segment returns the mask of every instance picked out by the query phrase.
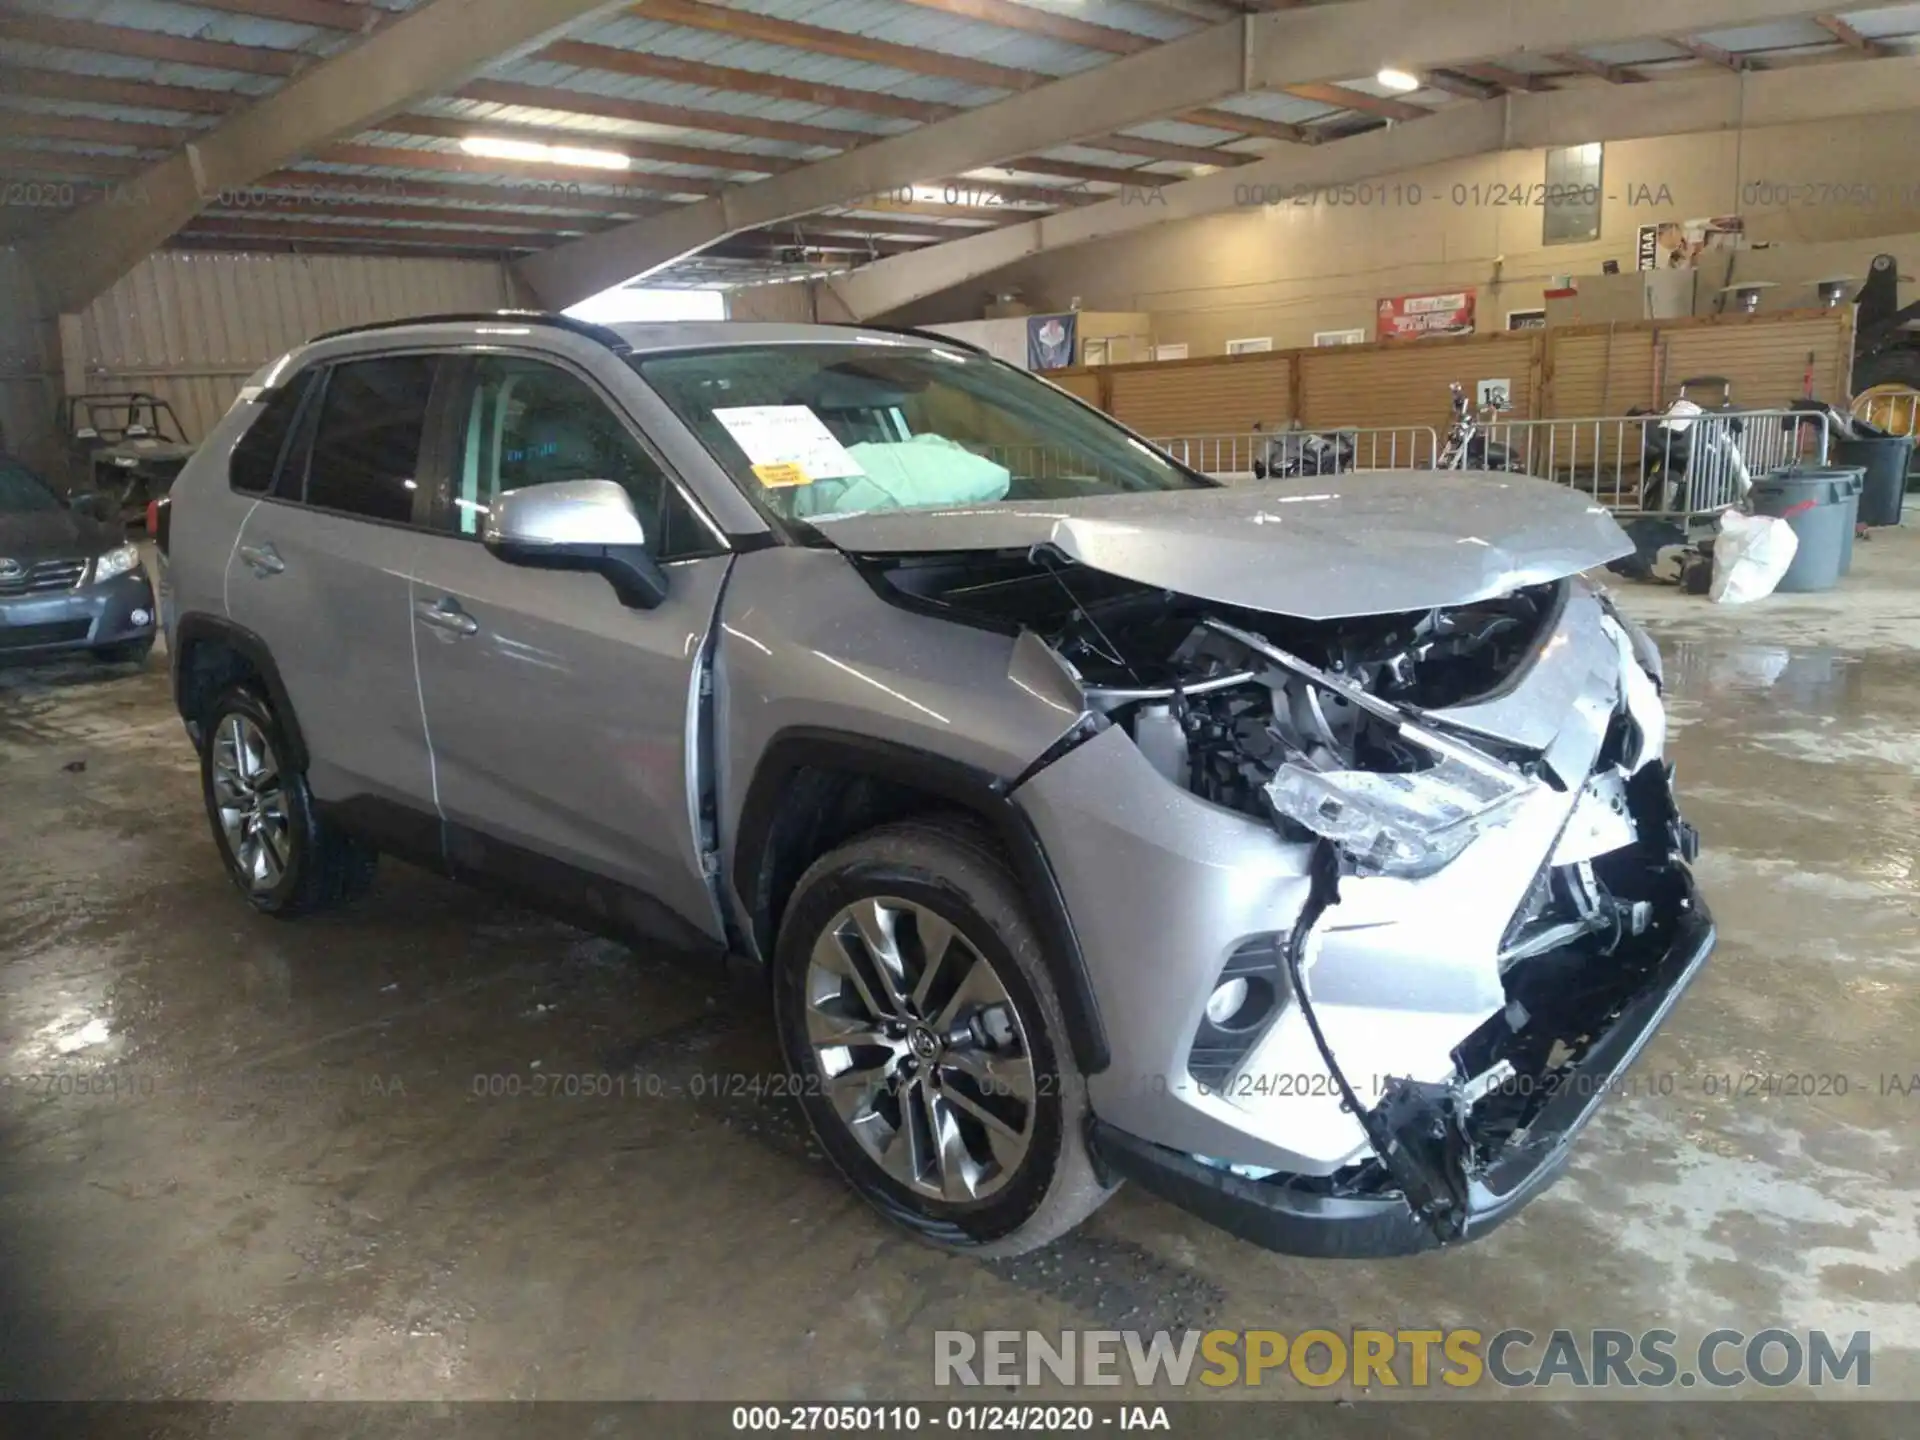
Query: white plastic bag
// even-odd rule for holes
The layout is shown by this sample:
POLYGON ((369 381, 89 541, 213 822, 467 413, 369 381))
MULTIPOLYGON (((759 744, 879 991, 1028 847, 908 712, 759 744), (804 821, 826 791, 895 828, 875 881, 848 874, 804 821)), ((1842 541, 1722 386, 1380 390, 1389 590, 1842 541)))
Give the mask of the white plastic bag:
POLYGON ((1708 597, 1715 603, 1738 604, 1757 600, 1771 594, 1793 561, 1799 541, 1787 521, 1773 517, 1745 515, 1731 508, 1720 516, 1720 532, 1714 542, 1713 573, 1708 597))

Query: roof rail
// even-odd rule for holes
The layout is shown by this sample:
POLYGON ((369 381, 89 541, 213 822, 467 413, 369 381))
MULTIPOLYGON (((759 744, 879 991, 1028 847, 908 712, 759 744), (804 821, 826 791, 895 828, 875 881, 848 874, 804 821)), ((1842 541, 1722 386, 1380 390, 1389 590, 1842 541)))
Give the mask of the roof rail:
POLYGON ((504 321, 532 325, 537 324, 563 329, 595 341, 622 355, 630 353, 631 347, 612 329, 558 313, 526 309, 500 309, 489 311, 439 313, 398 318, 343 327, 312 337, 314 342, 347 336, 418 325, 504 321))

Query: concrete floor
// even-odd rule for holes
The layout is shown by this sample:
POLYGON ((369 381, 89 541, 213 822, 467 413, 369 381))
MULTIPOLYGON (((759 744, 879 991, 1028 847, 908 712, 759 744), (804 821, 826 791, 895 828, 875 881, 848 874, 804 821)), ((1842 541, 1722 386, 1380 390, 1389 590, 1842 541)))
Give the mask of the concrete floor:
POLYGON ((0 1087, 0 1394, 257 1398, 871 1398, 930 1396, 933 1330, 1202 1327, 1607 1327, 1872 1329, 1875 1398, 1920 1395, 1920 1095, 1882 1094, 1880 1076, 1920 1073, 1920 822, 1920 533, 1880 532, 1842 592, 1727 611, 1675 592, 1627 587, 1626 606, 1651 619, 1668 654, 1683 801, 1706 837, 1700 875, 1723 928, 1719 955, 1640 1065, 1674 1093, 1612 1100, 1561 1184, 1486 1243, 1433 1257, 1382 1264, 1305 1262, 1256 1251, 1139 1192, 1123 1192, 1081 1231, 1038 1257, 994 1265, 949 1258, 901 1237, 852 1197, 810 1145, 788 1100, 687 1096, 696 1075, 777 1069, 763 1008, 665 958, 631 952, 389 862, 371 899, 350 913, 288 925, 253 916, 231 891, 205 829, 194 760, 170 707, 161 656, 139 674, 66 666, 0 673, 0 1071, 116 1086, 95 1096, 0 1087), (636 1073, 660 1078, 653 1098, 483 1098, 486 1076, 636 1073), (1846 1095, 1708 1095, 1709 1076, 1844 1075, 1846 1095))

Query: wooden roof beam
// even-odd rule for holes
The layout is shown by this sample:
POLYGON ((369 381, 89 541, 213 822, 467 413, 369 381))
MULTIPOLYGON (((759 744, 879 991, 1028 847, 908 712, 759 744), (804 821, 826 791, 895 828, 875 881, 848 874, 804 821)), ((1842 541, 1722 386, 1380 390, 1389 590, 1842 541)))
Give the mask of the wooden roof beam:
POLYGON ((1880 42, 1865 36, 1839 16, 1831 14, 1817 14, 1811 17, 1814 23, 1852 49, 1870 58, 1886 58, 1898 52, 1880 42))

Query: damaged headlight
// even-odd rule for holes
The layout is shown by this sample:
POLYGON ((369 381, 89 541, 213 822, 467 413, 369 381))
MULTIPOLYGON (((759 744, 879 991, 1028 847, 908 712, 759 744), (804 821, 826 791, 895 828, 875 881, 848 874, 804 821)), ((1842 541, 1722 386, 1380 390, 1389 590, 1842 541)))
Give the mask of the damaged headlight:
POLYGON ((1349 770, 1318 772, 1292 762, 1282 764, 1264 789, 1276 813, 1337 844, 1361 872, 1411 878, 1432 874, 1450 862, 1483 830, 1496 823, 1531 789, 1531 781, 1489 774, 1450 758, 1432 768, 1412 773, 1379 773, 1349 770))
POLYGON ((1361 872, 1415 879, 1436 872, 1457 857, 1476 836, 1502 822, 1539 784, 1517 769, 1450 738, 1343 677, 1331 675, 1251 633, 1213 620, 1206 625, 1292 672, 1291 685, 1307 684, 1366 714, 1410 749, 1424 752, 1433 762, 1413 769, 1352 769, 1350 749, 1344 766, 1327 763, 1339 751, 1316 744, 1283 756, 1262 788, 1276 815, 1336 844, 1361 872))

